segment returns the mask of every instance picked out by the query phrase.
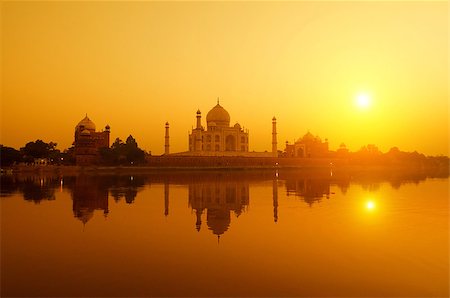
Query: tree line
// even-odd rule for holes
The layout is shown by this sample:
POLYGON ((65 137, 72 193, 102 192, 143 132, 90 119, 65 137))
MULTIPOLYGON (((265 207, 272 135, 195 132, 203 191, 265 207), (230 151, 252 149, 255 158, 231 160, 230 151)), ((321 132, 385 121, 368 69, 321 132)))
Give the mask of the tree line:
POLYGON ((432 166, 449 167, 449 157, 441 155, 439 156, 427 156, 416 151, 412 152, 406 152, 402 151, 397 147, 393 147, 386 152, 385 153, 381 152, 377 146, 373 144, 369 144, 360 148, 357 152, 350 152, 341 147, 337 151, 331 152, 329 154, 331 158, 343 159, 347 160, 350 165, 385 166, 402 166, 406 165, 411 166, 411 165, 418 166, 432 166))
MULTIPOLYGON (((391 148, 388 152, 384 153, 379 150, 377 146, 370 144, 355 152, 350 152, 342 147, 335 151, 329 151, 328 158, 336 159, 343 159, 347 160, 349 164, 358 165, 378 165, 382 166, 401 165, 416 165, 449 166, 449 157, 445 156, 427 156, 421 153, 415 152, 405 152, 401 151, 396 147, 391 148)), ((62 165, 75 165, 74 147, 73 146, 63 151, 57 149, 57 143, 53 142, 47 143, 39 139, 33 142, 29 142, 19 149, 5 146, 0 144, 0 165, 3 167, 9 167, 20 163, 33 164, 36 159, 45 159, 49 164, 62 165)), ((124 143, 120 138, 116 138, 109 148, 99 148, 99 155, 98 164, 107 166, 126 165, 138 165, 145 164, 147 153, 139 147, 135 139, 130 134, 124 143)))
MULTIPOLYGON (((29 142, 19 149, 6 146, 0 144, 0 165, 3 167, 10 167, 19 164, 34 164, 37 159, 45 159, 47 163, 57 165, 75 165, 75 150, 74 145, 62 151, 56 148, 58 143, 52 142, 48 142, 38 139, 39 140, 29 142)), ((110 148, 100 148, 98 164, 101 165, 137 165, 144 164, 147 153, 139 147, 135 139, 130 134, 124 143, 120 138, 116 138, 110 148)))

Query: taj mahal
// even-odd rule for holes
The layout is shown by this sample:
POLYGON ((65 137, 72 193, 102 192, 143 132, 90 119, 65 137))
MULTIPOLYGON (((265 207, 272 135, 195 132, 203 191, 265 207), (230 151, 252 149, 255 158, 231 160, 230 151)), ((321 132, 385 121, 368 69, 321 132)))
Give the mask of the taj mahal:
POLYGON ((248 129, 244 129, 238 122, 230 127, 230 115, 220 104, 218 99, 217 104, 207 113, 206 120, 206 129, 202 124, 202 115, 199 109, 196 113, 196 126, 190 132, 188 136, 188 152, 170 153, 169 132, 169 123, 166 121, 165 130, 165 155, 176 156, 236 156, 259 157, 272 157, 277 156, 276 123, 276 118, 272 118, 272 152, 249 152, 249 133, 248 129))

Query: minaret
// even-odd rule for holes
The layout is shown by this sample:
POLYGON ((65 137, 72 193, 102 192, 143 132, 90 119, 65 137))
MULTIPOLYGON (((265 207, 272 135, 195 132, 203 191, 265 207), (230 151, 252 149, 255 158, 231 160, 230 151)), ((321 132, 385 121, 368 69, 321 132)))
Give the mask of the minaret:
POLYGON ((199 109, 196 114, 197 122, 196 130, 197 129, 201 129, 201 112, 199 109))
POLYGON ((169 153, 169 124, 170 123, 166 122, 165 127, 165 154, 168 155, 169 153))
POLYGON ((277 118, 273 117, 272 122, 272 155, 273 157, 277 157, 278 156, 277 147, 277 136, 276 123, 276 119, 277 118))
POLYGON ((110 127, 111 126, 107 125, 105 127, 105 146, 106 144, 109 149, 110 146, 110 127))
POLYGON ((202 136, 201 115, 201 111, 199 110, 197 110, 196 116, 197 120, 197 124, 195 130, 195 135, 193 131, 194 138, 195 136, 194 143, 194 151, 202 151, 202 136))

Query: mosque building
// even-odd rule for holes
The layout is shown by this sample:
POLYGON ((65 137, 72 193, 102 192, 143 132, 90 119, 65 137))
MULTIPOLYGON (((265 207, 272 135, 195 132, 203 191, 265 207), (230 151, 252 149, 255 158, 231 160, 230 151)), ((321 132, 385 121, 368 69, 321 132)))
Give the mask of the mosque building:
MULTIPOLYGON (((207 113, 206 120, 206 129, 202 124, 202 115, 199 109, 196 114, 196 126, 191 131, 188 136, 188 151, 184 152, 176 153, 170 155, 201 156, 243 156, 272 157, 277 155, 276 126, 276 120, 274 116, 272 123, 273 128, 272 133, 272 152, 249 152, 249 130, 243 128, 238 122, 230 127, 230 115, 220 104, 218 100, 216 105, 207 113)), ((169 155, 169 127, 169 123, 165 124, 165 155, 169 155)))
POLYGON ((314 136, 308 131, 303 137, 298 139, 294 144, 290 144, 286 141, 285 156, 287 157, 310 158, 320 158, 327 157, 329 153, 328 146, 328 141, 326 138, 324 142, 317 136, 314 136))
POLYGON ((99 154, 99 148, 109 148, 110 140, 110 126, 106 125, 104 131, 96 132, 96 125, 86 116, 75 126, 74 144, 73 142, 75 159, 77 165, 90 165, 98 163, 100 157, 99 154))

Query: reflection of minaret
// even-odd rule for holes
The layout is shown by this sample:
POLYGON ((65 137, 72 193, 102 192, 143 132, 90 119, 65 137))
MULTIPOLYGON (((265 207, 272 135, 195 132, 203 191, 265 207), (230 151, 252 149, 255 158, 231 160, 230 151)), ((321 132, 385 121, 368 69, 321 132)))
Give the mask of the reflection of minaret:
POLYGON ((165 127, 165 154, 169 154, 169 124, 170 123, 166 122, 165 127))
POLYGON ((273 208, 274 218, 274 222, 277 222, 278 220, 278 185, 276 177, 273 180, 273 208))
POLYGON ((201 220, 201 216, 203 212, 204 211, 200 209, 196 209, 196 230, 199 231, 200 231, 202 221, 201 220))
POLYGON ((166 180, 164 183, 164 202, 165 210, 164 214, 166 217, 169 213, 169 184, 166 180))

